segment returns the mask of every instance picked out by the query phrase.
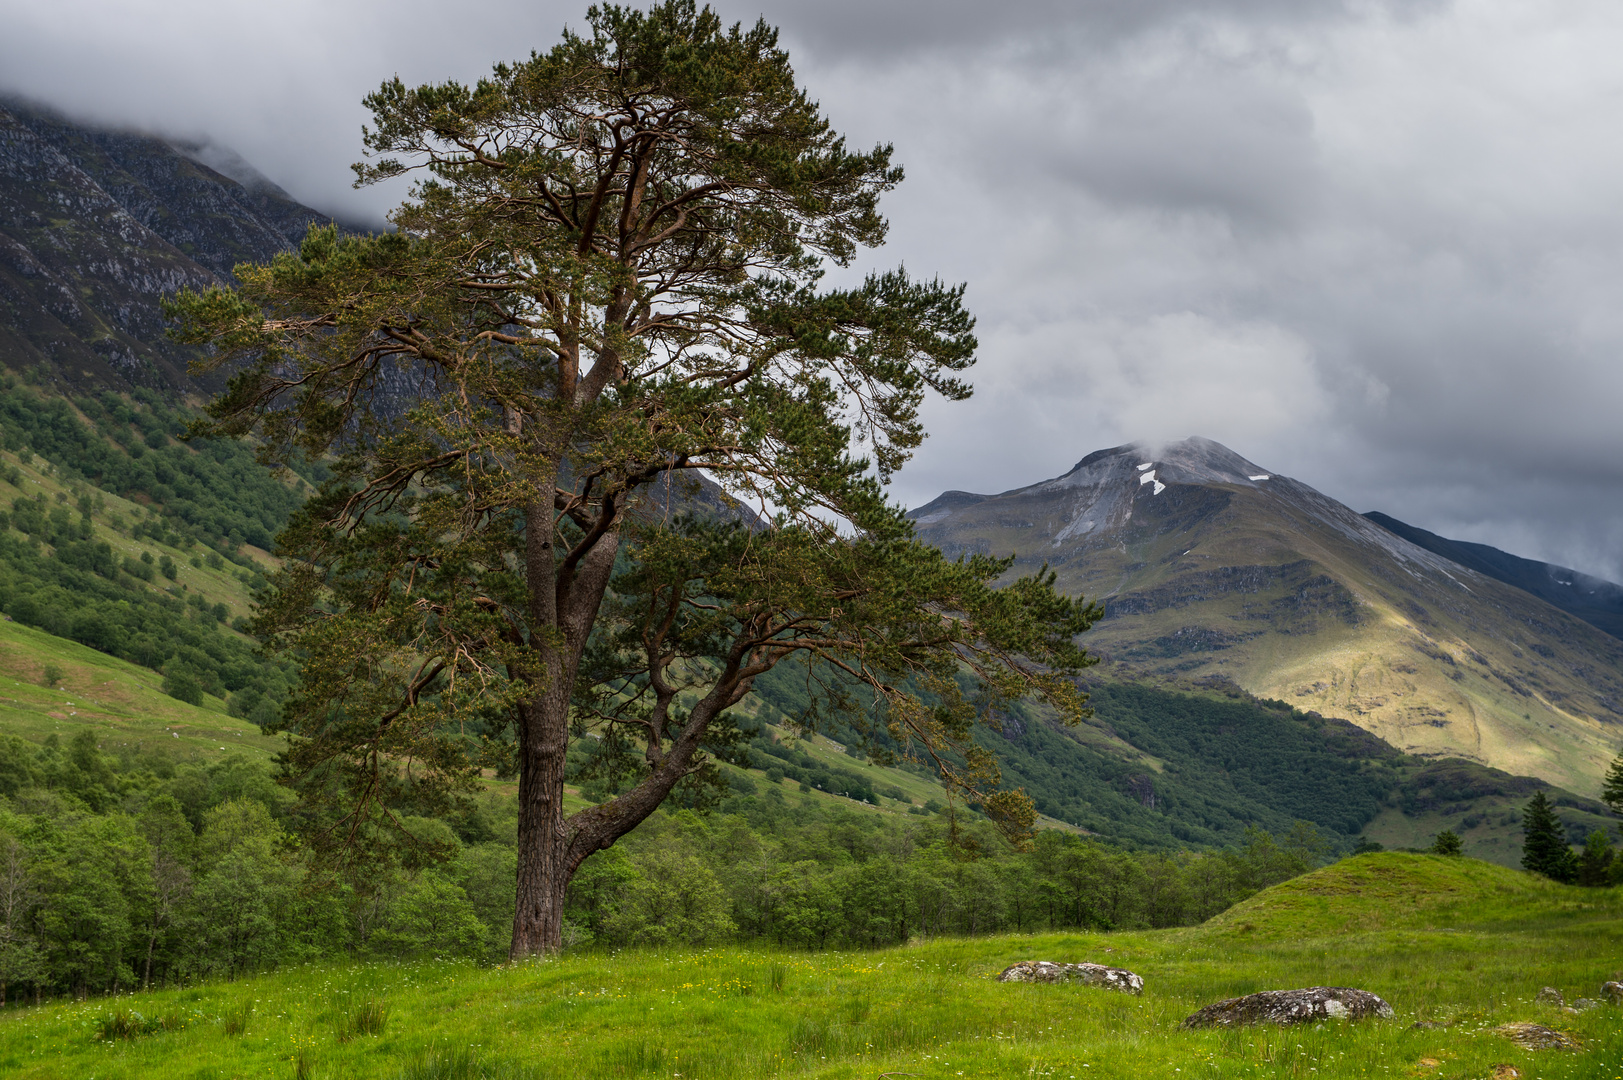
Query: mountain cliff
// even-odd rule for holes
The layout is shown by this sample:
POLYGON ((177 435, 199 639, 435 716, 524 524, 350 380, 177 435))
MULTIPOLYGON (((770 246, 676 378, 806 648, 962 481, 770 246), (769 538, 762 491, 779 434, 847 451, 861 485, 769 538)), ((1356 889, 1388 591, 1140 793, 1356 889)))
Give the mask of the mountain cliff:
POLYGON ((1193 438, 1162 448, 1129 445, 1091 453, 1061 477, 994 496, 950 491, 912 513, 922 537, 950 553, 972 550, 1017 557, 1015 574, 1049 564, 1068 593, 1102 599, 1107 615, 1086 637, 1089 649, 1152 671, 1189 676, 1222 675, 1255 694, 1354 722, 1408 753, 1434 757, 1457 756, 1593 794, 1623 731, 1623 643, 1535 596, 1420 547, 1308 486, 1255 464, 1211 440, 1193 438))
POLYGON ((227 280, 237 261, 263 261, 300 240, 310 223, 326 219, 245 168, 237 180, 201 163, 210 148, 178 145, 150 136, 90 128, 16 101, 0 100, 0 364, 16 370, 32 369, 67 389, 151 387, 173 393, 192 386, 185 370, 188 352, 165 339, 159 299, 183 286, 200 287, 227 280))

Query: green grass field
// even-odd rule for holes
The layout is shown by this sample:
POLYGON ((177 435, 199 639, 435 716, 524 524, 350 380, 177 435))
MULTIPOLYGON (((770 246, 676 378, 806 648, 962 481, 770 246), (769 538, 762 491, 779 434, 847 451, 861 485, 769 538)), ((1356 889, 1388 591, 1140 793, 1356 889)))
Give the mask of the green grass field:
POLYGON ((244 980, 125 997, 7 1009, 0 1017, 0 1072, 12 1077, 136 1078, 319 1077, 440 1078, 463 1077, 920 1077, 1488 1077, 1507 1064, 1524 1077, 1623 1077, 1623 1009, 1606 1005, 1575 1015, 1531 1000, 1542 985, 1590 998, 1623 962, 1623 893, 1567 888, 1474 860, 1386 853, 1348 860, 1270 890, 1201 927, 1163 932, 938 940, 882 952, 798 954, 736 949, 570 954, 559 960, 493 968, 435 962, 309 967, 244 980), (1202 1004, 1258 989, 1345 984, 1378 992, 1396 1008, 1394 1020, 1303 1028, 1184 1032, 1178 1022, 1202 1004), (1032 958, 1099 961, 1132 968, 1146 979, 1141 998, 1073 986, 998 984, 993 978, 1007 963, 1032 958), (1523 1050, 1491 1030, 1500 1023, 1527 1020, 1554 1026, 1582 1040, 1578 1052, 1523 1050))

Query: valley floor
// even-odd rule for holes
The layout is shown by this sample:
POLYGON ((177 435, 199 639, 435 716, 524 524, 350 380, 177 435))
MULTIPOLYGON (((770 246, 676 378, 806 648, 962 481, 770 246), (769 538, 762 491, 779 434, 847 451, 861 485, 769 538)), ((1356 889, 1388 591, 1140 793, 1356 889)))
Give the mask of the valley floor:
POLYGON ((1575 1015, 1532 1000, 1542 985, 1591 999, 1623 963, 1623 890, 1579 890, 1471 859, 1386 853, 1349 859, 1276 887, 1197 928, 1143 933, 1043 935, 933 941, 872 953, 785 953, 739 949, 627 951, 492 968, 432 961, 393 965, 316 965, 268 976, 119 998, 7 1008, 0 1016, 0 1072, 27 1078, 428 1077, 1053 1077, 1615 1077, 1623 1075, 1623 1008, 1603 1005, 1575 1015), (1310 1028, 1184 1032, 1179 1021, 1205 1003, 1258 990, 1311 985, 1355 986, 1382 994, 1397 1010, 1394 1020, 1310 1028), (997 984, 996 973, 1020 959, 1089 960, 1131 968, 1145 978, 1142 998, 1069 985, 997 984), (1581 1040, 1582 1051, 1526 1051, 1491 1030, 1511 1021, 1533 1021, 1566 1031, 1581 1040))

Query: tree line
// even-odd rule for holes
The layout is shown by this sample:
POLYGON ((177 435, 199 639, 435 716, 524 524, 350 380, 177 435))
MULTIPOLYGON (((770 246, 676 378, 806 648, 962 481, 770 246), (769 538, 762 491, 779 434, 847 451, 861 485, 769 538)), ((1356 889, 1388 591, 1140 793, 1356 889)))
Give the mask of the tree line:
MULTIPOLYGON (((514 912, 517 821, 512 795, 498 789, 436 817, 415 814, 407 792, 393 808, 421 848, 343 871, 322 865, 296 836, 300 807, 266 764, 235 753, 210 761, 176 758, 163 744, 102 746, 88 729, 63 742, 0 737, 0 997, 13 1002, 244 975, 284 964, 337 957, 451 956, 496 961, 507 952, 514 912)), ((576 947, 761 941, 794 948, 875 947, 919 937, 1072 928, 1162 927, 1197 923, 1248 895, 1317 864, 1324 845, 1307 825, 1280 842, 1259 830, 1240 847, 1200 854, 1135 853, 1060 831, 1043 832, 1029 852, 1015 851, 985 819, 952 821, 944 812, 886 815, 844 806, 769 780, 754 794, 730 794, 712 814, 662 810, 624 840, 588 860, 566 896, 565 939, 576 947)))

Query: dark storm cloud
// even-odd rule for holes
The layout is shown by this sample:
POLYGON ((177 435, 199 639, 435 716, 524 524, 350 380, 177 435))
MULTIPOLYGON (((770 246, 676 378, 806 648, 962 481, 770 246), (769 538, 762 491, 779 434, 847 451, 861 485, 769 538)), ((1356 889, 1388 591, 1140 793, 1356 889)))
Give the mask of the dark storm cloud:
MULTIPOLYGON (((996 491, 1057 474, 1096 447, 1202 433, 1348 502, 1442 532, 1623 579, 1623 220, 1621 8, 1598 0, 1381 3, 1364 0, 1135 0, 899 3, 773 1, 720 6, 724 19, 778 23, 804 82, 853 143, 893 142, 909 180, 887 200, 892 242, 865 262, 966 281, 983 340, 974 401, 927 408, 932 437, 898 481, 898 496, 917 505, 946 487, 996 491)), ((296 196, 329 211, 377 220, 401 190, 351 192, 347 164, 358 156, 362 96, 395 72, 409 82, 477 77, 493 62, 547 47, 567 22, 579 26, 585 3, 223 4, 195 0, 41 5, 0 0, 0 82, 73 112, 228 146, 296 196)))

